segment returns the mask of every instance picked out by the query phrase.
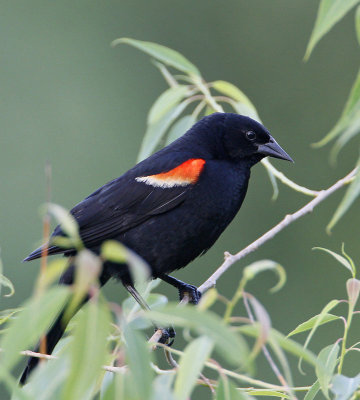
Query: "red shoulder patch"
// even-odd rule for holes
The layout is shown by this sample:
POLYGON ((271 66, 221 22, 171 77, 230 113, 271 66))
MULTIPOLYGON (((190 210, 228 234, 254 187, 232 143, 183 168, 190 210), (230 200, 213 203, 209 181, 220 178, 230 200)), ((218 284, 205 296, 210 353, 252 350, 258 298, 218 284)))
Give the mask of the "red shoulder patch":
POLYGON ((190 184, 194 184, 197 182, 206 162, 202 159, 191 159, 184 162, 178 166, 166 172, 158 174, 142 177, 137 177, 136 180, 156 187, 162 187, 167 188, 177 186, 185 186, 190 184))

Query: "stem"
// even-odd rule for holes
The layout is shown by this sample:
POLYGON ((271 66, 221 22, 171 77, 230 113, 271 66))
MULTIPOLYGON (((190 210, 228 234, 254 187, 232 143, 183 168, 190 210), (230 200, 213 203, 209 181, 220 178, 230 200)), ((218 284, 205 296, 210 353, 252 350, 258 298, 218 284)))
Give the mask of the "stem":
POLYGON ((346 176, 327 189, 319 192, 317 196, 304 206, 294 213, 287 215, 276 225, 252 243, 236 254, 234 255, 228 254, 223 263, 198 289, 202 293, 203 293, 215 285, 217 280, 235 263, 257 249, 275 236, 281 231, 296 220, 313 211, 314 208, 332 194, 349 183, 356 174, 358 169, 357 167, 346 176))
POLYGON ((349 303, 348 313, 347 317, 346 324, 344 324, 344 334, 342 342, 341 350, 340 359, 338 367, 338 373, 341 374, 342 372, 343 364, 347 349, 346 348, 346 344, 348 335, 348 331, 349 331, 353 315, 354 307, 355 306, 349 303))
POLYGON ((223 319, 227 325, 230 321, 234 308, 239 300, 243 297, 243 292, 246 282, 244 276, 241 280, 239 285, 233 297, 227 304, 225 312, 223 319))
POLYGON ((275 168, 266 157, 261 162, 269 172, 273 174, 279 181, 296 191, 312 197, 316 197, 320 192, 319 191, 311 190, 296 183, 288 178, 280 171, 275 168))

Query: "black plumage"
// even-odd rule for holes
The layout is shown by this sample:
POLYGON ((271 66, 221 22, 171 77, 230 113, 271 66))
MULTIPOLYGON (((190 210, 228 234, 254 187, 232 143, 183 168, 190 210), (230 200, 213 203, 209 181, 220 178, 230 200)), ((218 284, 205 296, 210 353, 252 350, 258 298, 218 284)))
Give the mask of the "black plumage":
MULTIPOLYGON (((291 161, 290 157, 281 148, 263 125, 247 117, 228 113, 215 113, 202 119, 179 139, 138 164, 123 175, 101 187, 73 208, 71 212, 78 224, 81 238, 86 247, 97 253, 105 240, 112 239, 120 241, 141 256, 150 266, 152 277, 159 277, 177 287, 181 294, 190 290, 194 304, 198 299, 196 288, 166 275, 171 272, 183 267, 212 246, 239 210, 246 194, 252 166, 266 156, 270 156, 291 161)), ((101 279, 103 285, 112 275, 121 279, 125 285, 132 285, 127 266, 105 263, 101 279)), ((59 320, 48 334, 48 349, 50 353, 59 339, 59 320)), ((75 249, 64 249, 51 244, 50 238, 49 255, 63 253, 67 256, 75 255, 75 249)), ((24 260, 28 261, 41 257, 42 248, 38 248, 24 260)), ((71 283, 73 278, 70 268, 62 279, 62 283, 71 283)), ((54 231, 52 236, 64 235, 59 225, 54 231)), ((25 371, 21 381, 25 382, 27 375, 36 362, 25 371)))

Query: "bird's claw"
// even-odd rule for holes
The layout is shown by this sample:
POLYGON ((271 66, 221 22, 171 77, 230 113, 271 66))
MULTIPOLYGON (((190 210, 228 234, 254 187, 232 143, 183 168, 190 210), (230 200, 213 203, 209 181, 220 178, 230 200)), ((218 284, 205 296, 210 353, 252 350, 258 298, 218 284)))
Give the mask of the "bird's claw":
MULTIPOLYGON (((171 328, 161 328, 162 334, 161 338, 159 339, 159 343, 165 344, 169 346, 169 347, 174 343, 174 339, 176 335, 176 333, 173 327, 169 327, 171 328)), ((155 328, 155 331, 159 329, 160 328, 155 328)))
POLYGON ((201 293, 197 288, 196 286, 188 284, 186 284, 180 288, 179 289, 179 293, 180 301, 181 301, 186 297, 188 298, 188 302, 195 305, 200 301, 201 297, 201 293))

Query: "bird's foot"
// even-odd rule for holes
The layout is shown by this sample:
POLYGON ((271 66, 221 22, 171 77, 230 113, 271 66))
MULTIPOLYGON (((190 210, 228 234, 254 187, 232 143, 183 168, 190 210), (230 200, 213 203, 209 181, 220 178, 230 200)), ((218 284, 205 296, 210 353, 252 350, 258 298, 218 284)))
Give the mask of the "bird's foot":
POLYGON ((173 327, 168 327, 170 328, 155 328, 155 332, 156 331, 159 329, 162 331, 162 335, 160 339, 159 338, 159 343, 165 344, 169 346, 170 346, 173 344, 176 333, 173 327))
POLYGON ((200 301, 201 297, 201 293, 197 288, 196 286, 184 283, 180 288, 179 286, 179 293, 180 301, 181 301, 186 297, 188 298, 188 302, 195 305, 200 301))

